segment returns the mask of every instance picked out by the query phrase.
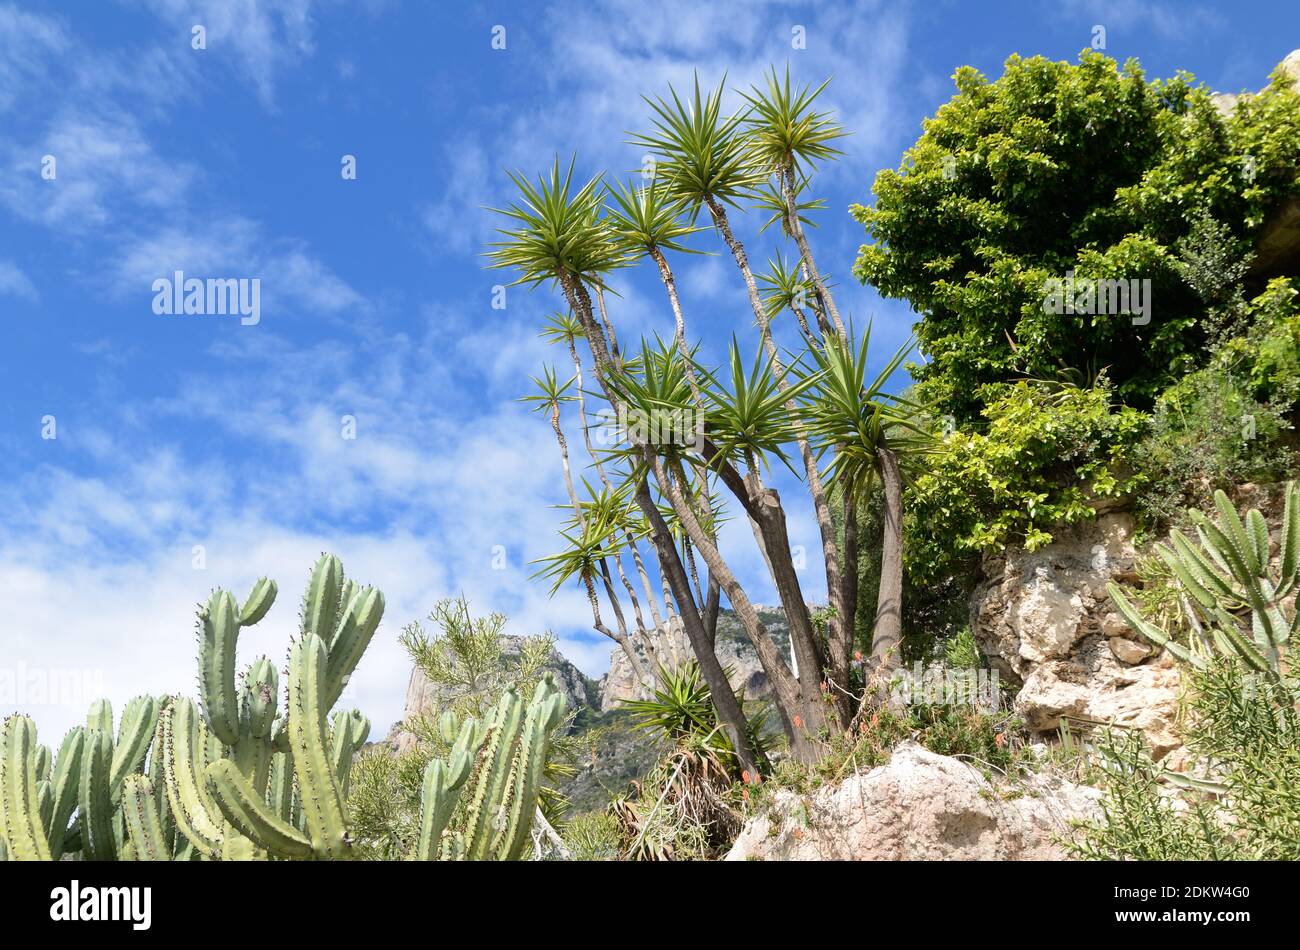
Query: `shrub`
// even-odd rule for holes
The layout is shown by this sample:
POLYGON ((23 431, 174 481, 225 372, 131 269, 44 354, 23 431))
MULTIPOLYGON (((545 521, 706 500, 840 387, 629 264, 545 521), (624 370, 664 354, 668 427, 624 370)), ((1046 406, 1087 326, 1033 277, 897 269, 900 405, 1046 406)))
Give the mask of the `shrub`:
POLYGON ((592 812, 573 817, 564 830, 563 839, 570 852, 571 859, 578 861, 600 861, 617 860, 621 856, 623 845, 621 826, 616 818, 607 812, 592 812))
POLYGON ((1170 784, 1181 780, 1152 762, 1140 734, 1111 734, 1102 738, 1101 753, 1108 764, 1102 820, 1080 826, 1070 848, 1081 857, 1110 860, 1296 860, 1300 855, 1300 690, 1294 680, 1276 684, 1250 676, 1238 665, 1223 660, 1191 675, 1191 721, 1183 736, 1199 768, 1213 778, 1215 784, 1203 783, 1204 791, 1170 784))
POLYGON ((1032 551, 1051 541, 1056 528, 1094 518, 1093 498, 1127 495, 1141 483, 1132 471, 1134 448, 1144 428, 1144 416, 1135 410, 1114 407, 1105 377, 1092 389, 1024 381, 999 387, 983 413, 988 425, 984 433, 955 431, 909 491, 909 564, 915 580, 934 583, 963 564, 968 557, 1016 542, 1032 551))
POLYGON ((916 331, 929 361, 915 368, 922 394, 963 424, 978 421, 988 385, 1023 375, 1047 377, 1065 366, 1089 375, 1106 366, 1124 403, 1146 407, 1161 390, 1201 363, 1209 332, 1207 311, 1221 302, 1204 300, 1186 280, 1188 255, 1214 268, 1205 240, 1188 239, 1195 220, 1206 214, 1221 223, 1214 241, 1220 262, 1241 260, 1270 214, 1295 192, 1300 173, 1300 100, 1280 74, 1261 94, 1246 98, 1229 117, 1218 113, 1207 89, 1185 74, 1149 83, 1135 62, 1120 65, 1097 52, 1085 51, 1077 64, 1011 56, 994 82, 968 67, 956 71, 956 95, 938 110, 896 170, 880 171, 873 186, 875 205, 852 208, 871 242, 861 250, 853 273, 888 297, 906 298, 922 317, 916 331), (1150 279, 1157 307, 1148 326, 1134 326, 1127 315, 1049 314, 1043 306, 1043 281, 1072 272, 1079 277, 1150 279))
POLYGON ((1284 414, 1271 405, 1252 398, 1247 380, 1219 363, 1192 374, 1165 392, 1156 404, 1149 433, 1137 452, 1144 478, 1144 490, 1137 498, 1136 509, 1147 525, 1152 527, 1175 521, 1184 507, 1205 505, 1216 489, 1227 489, 1244 482, 1274 482, 1285 477, 1294 457, 1283 438, 1290 427, 1284 414))
POLYGON ((887 763, 898 743, 910 739, 936 754, 961 757, 990 774, 1006 775, 1014 772, 1025 759, 1028 734, 1021 719, 1006 709, 986 713, 975 706, 958 703, 932 704, 916 703, 899 710, 882 707, 859 722, 855 730, 845 735, 832 737, 827 755, 816 766, 808 767, 786 761, 778 767, 772 786, 806 793, 823 784, 836 784, 854 771, 864 771, 887 763))

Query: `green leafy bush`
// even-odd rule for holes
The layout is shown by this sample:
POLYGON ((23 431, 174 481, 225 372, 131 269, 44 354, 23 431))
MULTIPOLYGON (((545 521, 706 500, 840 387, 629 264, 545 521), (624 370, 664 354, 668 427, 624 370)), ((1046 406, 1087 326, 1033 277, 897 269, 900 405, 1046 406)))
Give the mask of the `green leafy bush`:
POLYGON ((1093 499, 1127 495, 1142 481, 1133 471, 1133 451, 1144 430, 1145 418, 1138 411, 1112 405, 1111 392, 1104 379, 1092 389, 1024 382, 996 387, 983 414, 988 423, 985 432, 954 431, 909 491, 909 567, 917 580, 938 582, 970 556, 1015 542, 1033 550, 1051 541, 1056 528, 1094 518, 1093 499))
POLYGON ((1202 791, 1171 784, 1180 780, 1153 763, 1140 734, 1113 734, 1103 737, 1100 751, 1108 766, 1101 820, 1080 826, 1070 846, 1079 857, 1107 860, 1292 860, 1300 858, 1300 694, 1295 681, 1275 683, 1247 674, 1239 665, 1224 661, 1192 674, 1191 725, 1183 734, 1199 768, 1211 775, 1215 784, 1202 791))
POLYGON ((1296 278, 1274 278, 1246 307, 1246 331, 1239 337, 1226 341, 1217 354, 1217 362, 1243 377, 1251 398, 1268 403, 1279 412, 1290 412, 1300 398, 1300 285, 1296 278))
POLYGON ((1285 415, 1273 406, 1253 399, 1247 379, 1219 364, 1193 373, 1161 395, 1153 414, 1150 431, 1137 452, 1144 478, 1144 488, 1135 505, 1146 524, 1153 526, 1175 521, 1182 510, 1190 505, 1204 505, 1216 489, 1227 489, 1244 482, 1275 482, 1285 477, 1294 459, 1283 438, 1290 426, 1285 415))
POLYGON ((1216 110, 1209 91, 1186 74, 1149 83, 1134 61, 1121 66, 1099 53, 1085 50, 1078 64, 1012 56, 994 82, 966 66, 955 73, 956 95, 925 123, 924 133, 894 170, 881 171, 873 186, 875 205, 852 208, 871 241, 861 249, 854 274, 887 296, 907 299, 922 317, 916 331, 929 361, 915 368, 922 395, 962 424, 977 422, 988 402, 986 385, 1025 376, 1048 378, 1064 369, 1090 376, 1107 366, 1121 401, 1142 407, 1201 361, 1210 332, 1204 321, 1211 306, 1187 280, 1188 237, 1200 216, 1222 222, 1219 260, 1244 258, 1267 217, 1300 187, 1300 100, 1280 74, 1261 94, 1244 99, 1229 117, 1216 110), (1151 323, 1135 326, 1126 314, 1051 313, 1044 305, 1044 281, 1073 273, 1080 278, 1151 280, 1151 323))

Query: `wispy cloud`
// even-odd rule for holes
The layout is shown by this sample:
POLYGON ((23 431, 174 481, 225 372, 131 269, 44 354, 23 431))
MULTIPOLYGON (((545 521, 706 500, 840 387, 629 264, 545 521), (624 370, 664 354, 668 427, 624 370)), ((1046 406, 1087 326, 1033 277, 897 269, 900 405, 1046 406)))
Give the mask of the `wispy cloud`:
POLYGON ((24 11, 11 4, 0 5, 0 113, 12 108, 30 88, 48 75, 51 57, 66 52, 71 42, 67 28, 60 20, 24 11))
POLYGON ((310 0, 208 0, 196 3, 191 0, 129 0, 154 12, 174 30, 177 43, 189 49, 193 27, 202 26, 206 33, 206 49, 192 51, 194 56, 207 56, 224 65, 252 85, 263 105, 269 108, 275 108, 275 84, 279 74, 310 56, 314 50, 312 13, 320 5, 310 0))
POLYGON ((1225 25, 1226 21, 1222 13, 1200 4, 1183 2, 1173 3, 1160 0, 1062 0, 1062 8, 1067 14, 1090 19, 1090 25, 1101 25, 1108 31, 1137 31, 1154 34, 1162 39, 1179 41, 1198 36, 1205 37, 1212 31, 1225 25))
POLYGON ((40 298, 35 285, 13 262, 0 260, 0 295, 9 295, 35 302, 40 298))

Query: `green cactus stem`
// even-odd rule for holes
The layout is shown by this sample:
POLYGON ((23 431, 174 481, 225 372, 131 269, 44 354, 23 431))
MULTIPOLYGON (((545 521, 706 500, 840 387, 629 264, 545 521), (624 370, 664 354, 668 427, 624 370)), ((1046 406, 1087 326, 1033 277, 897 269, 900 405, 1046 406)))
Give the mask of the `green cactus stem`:
POLYGON ((1191 608, 1190 622, 1203 639, 1202 650, 1173 641, 1167 632, 1145 618, 1115 582, 1107 588, 1120 613, 1137 632, 1184 663, 1202 670, 1207 665, 1209 653, 1214 651, 1274 680, 1279 678, 1284 668, 1284 654, 1300 621, 1300 613, 1288 599, 1295 590, 1300 570, 1300 488, 1291 482, 1286 486, 1283 522, 1279 535, 1278 572, 1272 573, 1268 524, 1259 510, 1248 510, 1243 521, 1223 491, 1215 492, 1217 523, 1200 511, 1188 511, 1200 544, 1194 544, 1181 530, 1171 530, 1169 545, 1157 544, 1154 550, 1174 575, 1191 608))
POLYGON ((6 719, 0 729, 0 829, 7 844, 9 856, 17 861, 51 861, 51 851, 46 833, 40 817, 41 807, 37 776, 36 727, 30 717, 14 715, 6 719))

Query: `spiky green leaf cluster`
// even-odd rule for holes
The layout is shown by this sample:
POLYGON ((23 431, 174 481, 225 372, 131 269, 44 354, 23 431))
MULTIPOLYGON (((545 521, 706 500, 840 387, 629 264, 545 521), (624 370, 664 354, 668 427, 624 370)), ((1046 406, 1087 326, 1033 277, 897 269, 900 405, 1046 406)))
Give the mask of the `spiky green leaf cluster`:
POLYGON ((605 186, 598 174, 574 191, 574 160, 564 172, 557 157, 548 176, 539 177, 535 184, 519 174, 510 175, 522 199, 504 209, 490 209, 506 218, 513 226, 496 229, 506 240, 490 243, 489 267, 517 269, 521 275, 514 283, 532 285, 560 279, 562 275, 576 275, 598 286, 603 286, 601 274, 629 263, 613 237, 608 222, 602 217, 605 186))
POLYGON ((753 169, 743 129, 746 109, 727 116, 722 109, 725 79, 712 91, 703 93, 698 75, 694 78, 693 95, 684 103, 675 89, 669 87, 669 98, 643 97, 653 112, 652 131, 632 135, 631 144, 644 148, 656 159, 655 175, 666 182, 669 196, 685 201, 696 210, 707 200, 737 206, 764 177, 753 169))
POLYGON ((1243 520, 1222 490, 1215 493, 1217 521, 1196 510, 1189 511, 1199 543, 1193 543, 1180 529, 1171 530, 1170 544, 1156 544, 1156 553, 1171 570, 1190 605, 1195 638, 1188 646, 1175 642, 1164 629, 1146 619, 1115 582, 1108 585, 1108 591, 1119 610, 1135 630, 1182 661, 1203 670, 1214 652, 1239 662, 1252 671, 1276 680, 1286 672, 1289 645, 1300 617, 1290 596, 1295 592, 1300 571, 1300 490, 1293 481, 1286 486, 1283 519, 1278 539, 1277 569, 1272 567, 1271 542, 1267 521, 1258 509, 1250 509, 1243 520))

